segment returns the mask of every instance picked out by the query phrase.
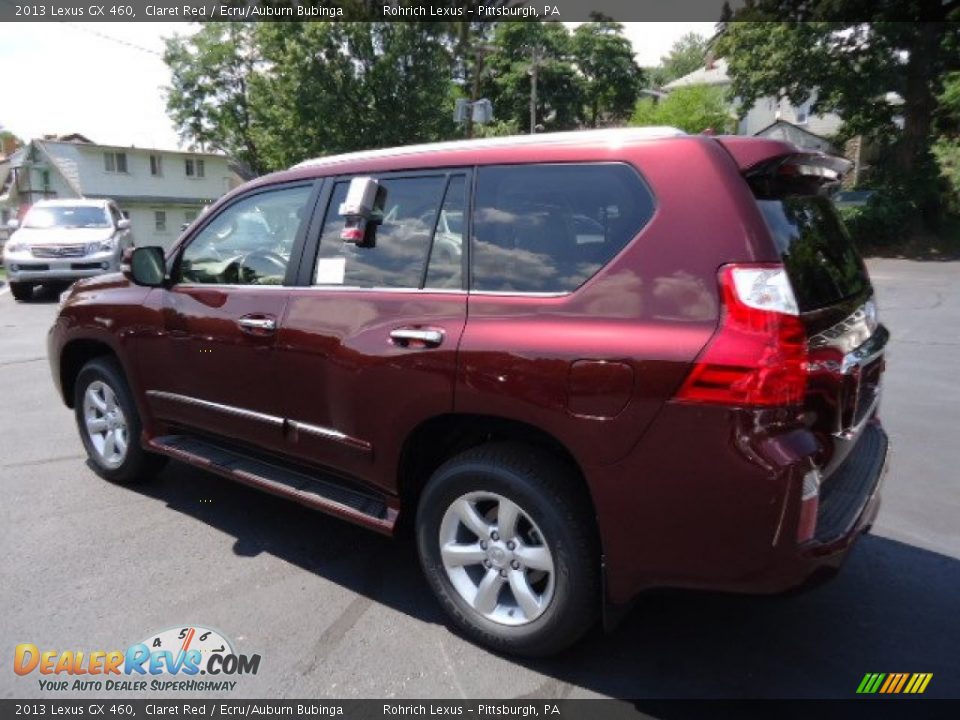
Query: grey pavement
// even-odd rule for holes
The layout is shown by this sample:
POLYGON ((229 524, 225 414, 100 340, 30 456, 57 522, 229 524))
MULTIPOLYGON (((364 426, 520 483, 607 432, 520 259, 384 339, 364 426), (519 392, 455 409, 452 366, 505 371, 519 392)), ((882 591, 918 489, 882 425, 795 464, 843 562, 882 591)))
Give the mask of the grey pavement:
POLYGON ((235 641, 238 652, 263 656, 259 674, 241 678, 235 691, 222 697, 570 698, 608 696, 627 698, 702 697, 850 697, 865 672, 933 672, 928 697, 960 697, 960 481, 960 263, 871 260, 882 320, 892 330, 882 414, 895 448, 879 518, 872 534, 861 540, 838 578, 807 593, 770 597, 668 592, 645 595, 612 635, 594 630, 584 642, 559 657, 533 662, 497 657, 452 633, 422 578, 411 541, 386 538, 180 464, 170 464, 155 483, 126 488, 102 481, 87 466, 70 411, 62 405, 49 377, 44 336, 56 312, 56 298, 38 296, 32 303, 15 303, 6 288, 0 290, 0 693, 0 697, 83 697, 43 694, 34 675, 18 678, 10 668, 15 644, 27 641, 49 649, 122 649, 164 628, 199 625, 220 629, 235 641))

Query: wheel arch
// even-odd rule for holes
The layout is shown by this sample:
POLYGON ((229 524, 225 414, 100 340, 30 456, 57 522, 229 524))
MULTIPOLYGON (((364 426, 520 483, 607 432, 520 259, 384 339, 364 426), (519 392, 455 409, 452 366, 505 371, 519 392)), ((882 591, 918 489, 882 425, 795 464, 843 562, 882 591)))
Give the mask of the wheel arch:
MULTIPOLYGON (((573 490, 581 493, 589 505, 598 539, 600 535, 596 506, 582 466, 567 446, 554 436, 541 428, 525 422, 492 415, 448 413, 430 418, 422 422, 406 436, 401 450, 397 478, 397 485, 402 507, 415 508, 420 494, 434 471, 450 457, 488 442, 517 442, 541 448, 558 457, 572 468, 577 478, 577 486, 573 490)), ((412 513, 401 513, 409 517, 412 513)))
POLYGON ((115 359, 119 364, 119 358, 111 346, 103 341, 85 338, 79 338, 70 341, 64 346, 60 354, 59 379, 61 394, 67 407, 74 408, 74 389, 77 378, 84 365, 94 358, 107 356, 115 359))

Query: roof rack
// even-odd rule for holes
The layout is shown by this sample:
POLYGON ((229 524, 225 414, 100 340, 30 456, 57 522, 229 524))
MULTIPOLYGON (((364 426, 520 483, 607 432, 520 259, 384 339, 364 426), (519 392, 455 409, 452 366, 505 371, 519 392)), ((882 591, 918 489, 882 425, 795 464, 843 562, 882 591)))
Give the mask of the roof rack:
POLYGON ((652 126, 563 132, 451 141, 376 149, 310 159, 293 166, 299 168, 419 154, 441 151, 480 149, 532 145, 557 145, 593 142, 611 145, 619 145, 630 142, 683 136, 688 134, 677 128, 662 126, 652 126))

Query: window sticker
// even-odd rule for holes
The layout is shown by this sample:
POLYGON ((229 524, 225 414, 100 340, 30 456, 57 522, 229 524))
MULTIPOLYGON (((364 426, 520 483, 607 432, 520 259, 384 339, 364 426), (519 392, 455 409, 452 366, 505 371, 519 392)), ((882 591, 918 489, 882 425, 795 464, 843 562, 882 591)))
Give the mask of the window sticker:
POLYGON ((342 256, 337 257, 319 258, 317 264, 315 284, 337 284, 342 285, 344 282, 346 267, 346 257, 342 256))

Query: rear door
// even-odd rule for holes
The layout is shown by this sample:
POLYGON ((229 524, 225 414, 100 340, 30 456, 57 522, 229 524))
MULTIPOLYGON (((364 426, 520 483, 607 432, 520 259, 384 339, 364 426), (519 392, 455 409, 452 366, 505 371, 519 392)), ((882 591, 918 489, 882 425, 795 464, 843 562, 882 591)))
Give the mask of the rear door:
POLYGON ((373 247, 359 247, 341 239, 344 222, 337 210, 346 197, 350 177, 331 180, 319 204, 323 225, 301 268, 298 288, 292 289, 276 348, 276 374, 281 380, 281 396, 289 428, 287 452, 295 457, 394 491, 400 448, 407 434, 425 420, 452 410, 458 344, 466 321, 464 224, 471 171, 459 169, 403 174, 381 174, 376 176, 387 192, 373 247))
POLYGON ((799 155, 773 164, 762 170, 748 175, 748 180, 790 280, 809 337, 810 367, 807 404, 815 428, 834 441, 831 463, 836 465, 857 438, 864 423, 872 417, 878 406, 884 361, 883 354, 889 332, 878 322, 873 290, 864 264, 830 200, 822 191, 826 178, 811 161, 818 159, 799 155))
POLYGON ((148 399, 156 416, 177 426, 275 450, 283 449, 283 410, 275 365, 277 333, 289 296, 292 273, 291 260, 301 249, 306 225, 316 200, 314 181, 257 189, 220 210, 189 241, 174 264, 174 283, 168 288, 157 289, 163 322, 162 331, 146 345, 141 358, 148 399))

